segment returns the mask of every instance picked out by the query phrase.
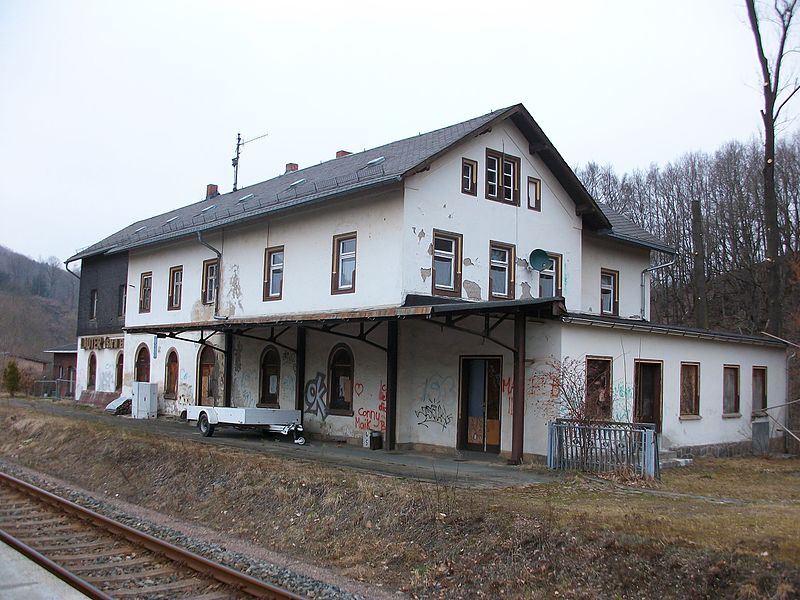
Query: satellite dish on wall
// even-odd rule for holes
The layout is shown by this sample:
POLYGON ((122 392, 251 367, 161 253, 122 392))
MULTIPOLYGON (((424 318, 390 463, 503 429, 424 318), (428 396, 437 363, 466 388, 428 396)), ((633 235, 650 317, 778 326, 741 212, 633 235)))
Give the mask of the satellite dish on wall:
POLYGON ((530 253, 528 262, 531 268, 537 271, 542 271, 550 266, 551 260, 546 251, 539 249, 535 249, 530 253))

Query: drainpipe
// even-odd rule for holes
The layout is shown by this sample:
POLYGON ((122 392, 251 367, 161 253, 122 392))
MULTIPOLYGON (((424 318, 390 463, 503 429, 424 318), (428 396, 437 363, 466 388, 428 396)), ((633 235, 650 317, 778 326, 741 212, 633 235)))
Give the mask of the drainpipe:
POLYGON ((674 254, 672 260, 668 262, 650 267, 642 270, 640 279, 641 293, 641 304, 640 315, 642 320, 645 320, 646 308, 646 298, 645 275, 651 272, 673 265, 677 260, 678 254, 674 254))
POLYGON ((217 293, 215 294, 214 313, 213 318, 217 320, 227 320, 228 316, 221 316, 218 314, 219 304, 219 291, 221 279, 222 252, 217 249, 202 239, 202 234, 198 230, 197 235, 198 242, 206 247, 216 254, 218 261, 217 286, 217 293))

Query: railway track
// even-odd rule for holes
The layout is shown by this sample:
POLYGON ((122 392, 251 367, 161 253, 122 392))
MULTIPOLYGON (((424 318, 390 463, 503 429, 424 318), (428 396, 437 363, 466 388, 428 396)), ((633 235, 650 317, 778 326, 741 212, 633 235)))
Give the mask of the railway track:
POLYGON ((97 599, 166 599, 189 598, 201 600, 221 600, 246 598, 293 599, 302 600, 302 597, 219 564, 92 511, 4 473, 0 473, 0 540, 27 556, 89 597, 97 599))

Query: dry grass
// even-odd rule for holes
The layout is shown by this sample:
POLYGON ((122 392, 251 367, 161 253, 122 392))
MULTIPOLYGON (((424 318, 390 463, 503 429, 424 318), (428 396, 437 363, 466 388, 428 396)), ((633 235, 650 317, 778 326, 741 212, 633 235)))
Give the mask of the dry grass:
POLYGON ((211 527, 297 557, 334 566, 350 577, 391 586, 421 597, 625 598, 650 596, 669 598, 794 598, 800 588, 800 505, 797 501, 796 461, 738 460, 703 461, 698 467, 665 473, 664 482, 651 490, 576 477, 550 484, 505 490, 466 490, 440 485, 368 475, 344 468, 301 462, 247 451, 178 441, 154 435, 127 432, 105 424, 50 416, 0 405, 0 425, 6 433, 0 441, 0 456, 92 489, 186 520, 201 521, 211 527), (654 495, 650 492, 679 492, 739 499, 737 504, 714 504, 702 499, 654 495))

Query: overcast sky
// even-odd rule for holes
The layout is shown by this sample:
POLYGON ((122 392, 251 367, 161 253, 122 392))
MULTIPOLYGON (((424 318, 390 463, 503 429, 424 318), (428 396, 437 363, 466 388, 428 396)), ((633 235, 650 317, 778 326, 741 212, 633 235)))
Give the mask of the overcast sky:
MULTIPOLYGON (((231 163, 237 131, 247 139, 268 132, 269 136, 244 147, 240 169, 240 187, 279 175, 288 161, 305 166, 332 158, 338 149, 358 151, 523 102, 570 164, 609 163, 622 171, 671 160, 686 151, 713 150, 726 141, 759 135, 758 67, 743 0, 660 0, 480 2, 279 2, 88 2, 0 0, 0 244, 33 257, 67 256, 137 220, 202 199, 207 183, 218 183, 222 192, 232 189, 231 163)), ((795 101, 786 114, 798 115, 800 101, 795 101)))

